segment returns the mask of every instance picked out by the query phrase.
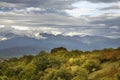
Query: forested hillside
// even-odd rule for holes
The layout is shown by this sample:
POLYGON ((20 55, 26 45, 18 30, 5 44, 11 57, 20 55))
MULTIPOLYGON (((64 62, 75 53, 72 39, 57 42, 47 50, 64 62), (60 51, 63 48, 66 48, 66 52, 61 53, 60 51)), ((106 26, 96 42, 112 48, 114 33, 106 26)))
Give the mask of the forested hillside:
POLYGON ((42 51, 37 55, 36 56, 30 55, 26 55, 20 58, 12 58, 8 60, 1 61, 0 64, 0 80, 120 80, 120 48, 114 49, 111 48, 107 49, 100 50, 86 51, 82 52, 84 51, 75 50, 69 51, 65 48, 63 47, 58 47, 60 48, 56 48, 52 49, 50 53, 43 51, 42 51))

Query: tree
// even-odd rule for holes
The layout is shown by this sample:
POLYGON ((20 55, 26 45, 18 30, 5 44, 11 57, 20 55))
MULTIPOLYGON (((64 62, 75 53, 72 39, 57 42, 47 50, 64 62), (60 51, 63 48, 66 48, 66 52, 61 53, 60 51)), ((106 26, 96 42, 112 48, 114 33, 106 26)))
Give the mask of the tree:
POLYGON ((63 47, 57 47, 59 48, 55 48, 51 50, 51 53, 55 53, 59 51, 65 51, 66 53, 67 49, 63 47))

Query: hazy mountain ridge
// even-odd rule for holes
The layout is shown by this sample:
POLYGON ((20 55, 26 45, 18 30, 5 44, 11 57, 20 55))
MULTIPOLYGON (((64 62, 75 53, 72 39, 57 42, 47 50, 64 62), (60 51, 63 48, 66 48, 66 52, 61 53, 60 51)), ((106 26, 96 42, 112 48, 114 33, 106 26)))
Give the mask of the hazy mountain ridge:
POLYGON ((42 36, 46 38, 47 39, 40 39, 30 38, 26 36, 22 36, 16 35, 9 33, 11 34, 7 34, 4 36, 12 37, 12 38, 7 40, 1 41, 0 42, 0 53, 1 57, 4 55, 11 56, 16 54, 17 56, 17 51, 19 51, 19 55, 23 55, 29 53, 37 53, 41 50, 51 51, 49 50, 52 48, 61 46, 65 47, 70 50, 74 49, 85 50, 89 50, 100 49, 107 48, 112 47, 110 48, 115 48, 119 46, 120 46, 120 39, 114 39, 98 36, 84 36, 82 37, 78 36, 74 36, 70 37, 72 36, 55 35, 45 33, 39 34, 42 36))

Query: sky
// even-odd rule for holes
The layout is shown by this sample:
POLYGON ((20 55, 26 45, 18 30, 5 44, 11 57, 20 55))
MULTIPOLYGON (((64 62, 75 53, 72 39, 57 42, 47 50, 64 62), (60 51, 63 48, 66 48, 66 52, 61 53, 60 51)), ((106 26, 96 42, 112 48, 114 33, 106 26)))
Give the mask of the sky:
POLYGON ((76 36, 74 35, 81 36, 87 36, 85 35, 94 36, 101 36, 111 38, 120 38, 120 0, 0 0, 0 41, 3 40, 7 40, 8 38, 4 36, 5 34, 9 33, 13 33, 20 36, 25 36, 37 39, 42 39, 43 37, 38 33, 47 33, 55 35, 72 36, 76 36))

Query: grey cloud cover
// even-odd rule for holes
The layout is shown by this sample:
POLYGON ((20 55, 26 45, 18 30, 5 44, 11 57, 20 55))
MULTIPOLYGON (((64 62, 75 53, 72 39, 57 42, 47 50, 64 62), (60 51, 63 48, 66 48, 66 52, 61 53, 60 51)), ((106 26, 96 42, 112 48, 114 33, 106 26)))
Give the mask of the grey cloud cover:
POLYGON ((113 5, 115 6, 103 7, 105 8, 100 8, 100 10, 120 10, 120 5, 113 5))
MULTIPOLYGON (((55 8, 56 9, 57 8, 57 9, 66 9, 66 8, 68 9, 68 8, 72 8, 71 5, 72 3, 80 0, 0 0, 1 4, 0 5, 2 5, 2 3, 8 3, 8 4, 6 4, 6 8, 7 6, 13 6, 13 5, 16 5, 20 7, 30 7, 30 6, 33 6, 33 7, 40 7, 40 8, 55 8), (12 5, 12 4, 14 4, 12 5), (9 4, 10 4, 10 5, 9 4)), ((4 5, 5 5, 5 4, 4 5)))
POLYGON ((87 1, 95 3, 102 3, 100 2, 105 3, 119 2, 120 0, 0 0, 0 6, 3 7, 4 6, 5 7, 9 7, 7 6, 12 7, 29 7, 33 6, 33 7, 48 8, 63 9, 69 9, 74 8, 70 5, 78 1, 87 1))
MULTIPOLYGON (((8 19, 8 23, 4 22, 0 23, 3 25, 7 25, 6 26, 1 28, 0 31, 2 33, 8 32, 23 36, 25 35, 30 37, 32 34, 32 38, 36 33, 48 33, 56 35, 56 34, 69 35, 69 36, 76 35, 82 36, 86 35, 101 36, 107 36, 118 37, 119 39, 119 29, 120 31, 119 24, 120 26, 119 20, 120 18, 109 19, 106 19, 103 21, 102 22, 103 18, 97 17, 89 17, 88 19, 84 18, 77 18, 77 19, 73 17, 64 16, 56 14, 44 14, 39 15, 29 15, 13 16, 0 16, 5 19, 1 19, 1 21, 7 21, 8 19), (28 27, 28 29, 22 30, 19 28, 17 27, 20 27, 24 29, 24 27, 28 27), (111 26, 118 26, 118 28, 113 27, 111 26), (10 20, 12 21, 9 21, 10 20), (111 27, 113 28, 110 28, 111 27)), ((105 18, 105 16, 103 17, 105 18)), ((107 15, 106 17, 107 18, 107 15)))
MULTIPOLYGON (((75 7, 72 6, 73 3, 79 1, 86 1, 84 0, 0 0, 0 34, 8 32, 23 36, 25 35, 29 37, 31 37, 31 36, 35 38, 40 36, 36 35, 39 33, 50 33, 55 35, 58 34, 73 36, 74 35, 82 36, 86 35, 105 36, 109 36, 117 38, 120 38, 120 32, 119 34, 120 28, 120 22, 119 24, 120 19, 120 15, 112 12, 107 14, 101 13, 103 15, 97 15, 99 16, 94 15, 85 17, 83 13, 83 16, 75 17, 66 12, 66 10, 71 10, 75 8, 75 7), (117 16, 114 16, 115 15, 117 16)), ((91 2, 98 3, 102 3, 100 2, 106 3, 117 2, 120 0, 88 0, 91 2)), ((82 10, 81 12, 78 13, 82 13, 82 10)))
POLYGON ((102 3, 100 2, 105 3, 110 3, 115 2, 119 2, 120 0, 85 0, 83 1, 87 1, 95 3, 102 3))

